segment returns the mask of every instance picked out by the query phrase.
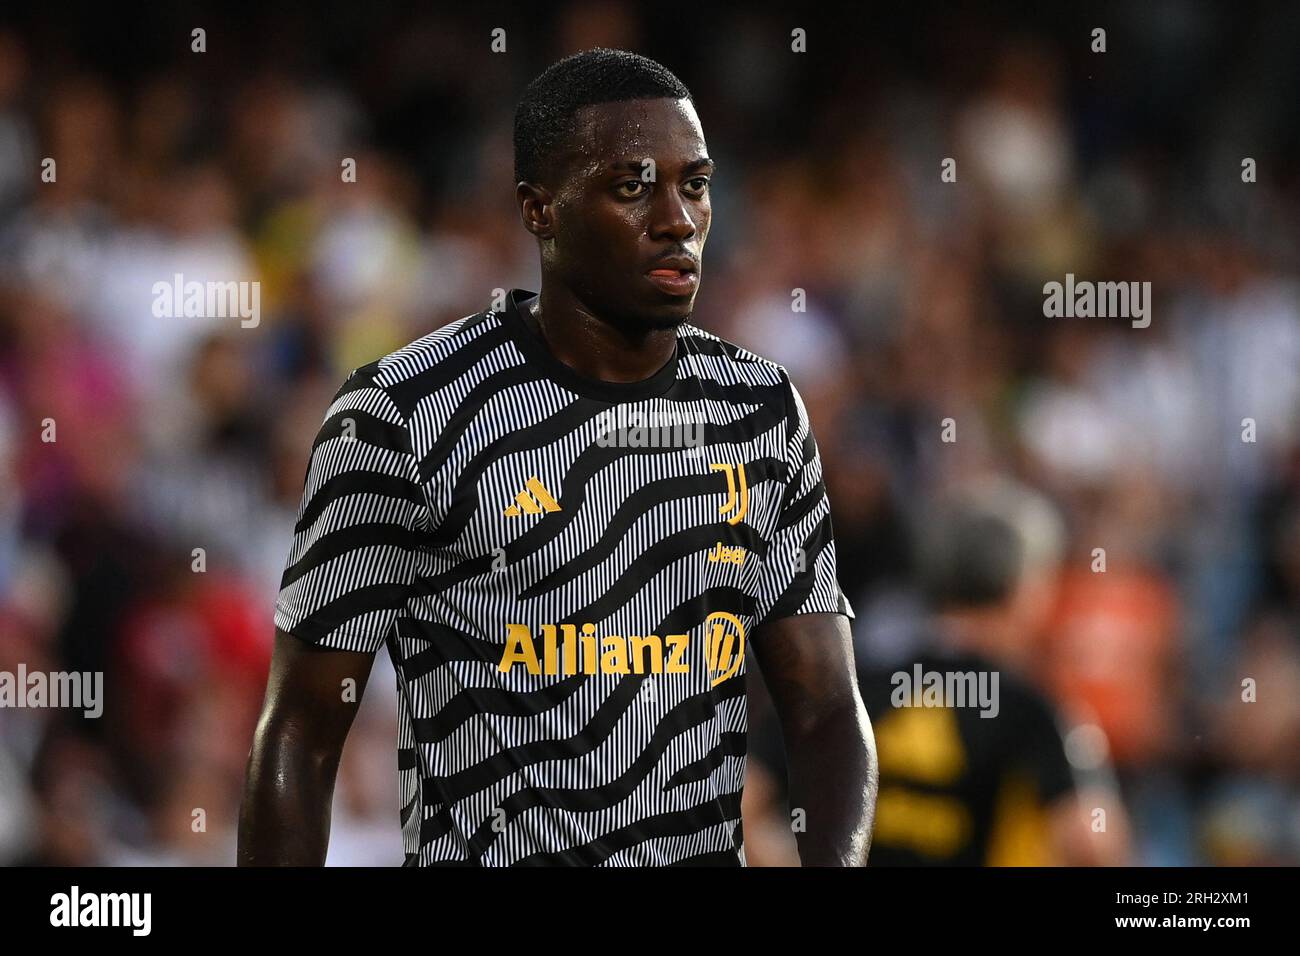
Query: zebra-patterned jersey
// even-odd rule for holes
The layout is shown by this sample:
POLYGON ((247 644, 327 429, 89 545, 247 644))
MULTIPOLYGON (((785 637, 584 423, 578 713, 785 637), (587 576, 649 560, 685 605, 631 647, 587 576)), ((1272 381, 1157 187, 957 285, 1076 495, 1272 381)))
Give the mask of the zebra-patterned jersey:
POLYGON ((314 441, 275 613, 276 627, 320 647, 373 653, 386 644, 398 680, 400 814, 406 865, 745 865, 740 810, 746 755, 745 641, 767 620, 819 611, 855 616, 836 579, 834 538, 818 450, 802 399, 783 367, 688 323, 678 327, 675 354, 654 376, 635 383, 590 380, 556 358, 522 315, 535 293, 514 289, 502 308, 465 316, 350 374, 336 394, 314 441))

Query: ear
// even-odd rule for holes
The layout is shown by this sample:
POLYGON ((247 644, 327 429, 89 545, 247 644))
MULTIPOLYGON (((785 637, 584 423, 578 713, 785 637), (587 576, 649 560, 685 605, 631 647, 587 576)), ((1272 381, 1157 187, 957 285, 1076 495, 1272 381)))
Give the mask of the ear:
POLYGON ((549 190, 544 187, 522 181, 517 184, 516 197, 523 223, 526 229, 539 239, 548 239, 554 236, 554 214, 553 197, 549 190))

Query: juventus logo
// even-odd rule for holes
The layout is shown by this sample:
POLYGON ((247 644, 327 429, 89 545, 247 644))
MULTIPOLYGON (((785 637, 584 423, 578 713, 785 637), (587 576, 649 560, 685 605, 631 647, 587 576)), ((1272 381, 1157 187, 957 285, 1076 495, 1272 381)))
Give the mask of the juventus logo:
POLYGON ((734 510, 734 514, 727 518, 727 522, 733 525, 737 524, 746 516, 748 504, 748 488, 743 463, 732 465, 728 463, 710 463, 711 471, 723 470, 726 474, 728 491, 726 500, 719 510, 722 514, 734 510))
POLYGON ((526 483, 525 490, 516 495, 515 502, 504 509, 503 515, 509 517, 516 517, 523 513, 530 514, 540 514, 544 512, 556 512, 562 510, 561 507, 536 476, 531 476, 526 483))

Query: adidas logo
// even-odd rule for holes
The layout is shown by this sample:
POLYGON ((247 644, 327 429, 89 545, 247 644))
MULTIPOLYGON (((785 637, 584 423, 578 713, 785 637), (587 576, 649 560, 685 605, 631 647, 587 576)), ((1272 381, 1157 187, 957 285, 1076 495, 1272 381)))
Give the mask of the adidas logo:
POLYGON ((536 514, 560 511, 561 507, 535 475, 527 480, 525 490, 520 492, 515 499, 515 503, 505 508, 503 515, 509 517, 515 517, 521 514, 536 514))

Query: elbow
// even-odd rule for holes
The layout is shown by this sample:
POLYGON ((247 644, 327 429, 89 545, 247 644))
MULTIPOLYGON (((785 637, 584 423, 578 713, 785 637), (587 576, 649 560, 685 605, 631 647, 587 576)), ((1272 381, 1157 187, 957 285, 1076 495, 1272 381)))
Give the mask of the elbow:
POLYGON ((789 715, 782 723, 782 729, 787 745, 792 746, 799 743, 811 743, 828 739, 837 740, 858 737, 869 752, 874 756, 874 738, 866 709, 855 689, 853 693, 826 705, 805 709, 789 715))

